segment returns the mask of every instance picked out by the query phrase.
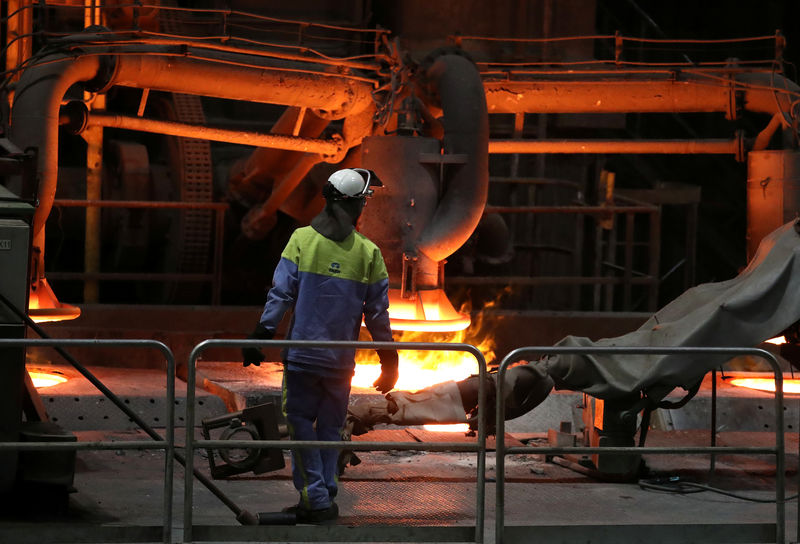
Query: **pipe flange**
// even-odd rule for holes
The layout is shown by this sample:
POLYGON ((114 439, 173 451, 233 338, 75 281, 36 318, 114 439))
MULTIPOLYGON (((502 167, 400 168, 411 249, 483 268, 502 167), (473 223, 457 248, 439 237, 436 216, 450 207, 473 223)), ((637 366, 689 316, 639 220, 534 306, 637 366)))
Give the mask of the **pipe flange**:
POLYGON ((329 138, 337 145, 337 152, 331 155, 324 155, 322 161, 333 164, 337 164, 343 161, 349 150, 349 147, 345 145, 345 141, 343 136, 337 133, 333 133, 329 138))
POLYGON ((83 101, 77 100, 72 100, 59 108, 59 125, 74 135, 79 135, 87 128, 89 119, 89 111, 87 106, 83 101))
POLYGON ((96 75, 91 79, 85 82, 85 89, 90 92, 95 93, 102 93, 108 90, 112 85, 117 70, 118 64, 116 55, 108 54, 99 56, 99 66, 96 75))

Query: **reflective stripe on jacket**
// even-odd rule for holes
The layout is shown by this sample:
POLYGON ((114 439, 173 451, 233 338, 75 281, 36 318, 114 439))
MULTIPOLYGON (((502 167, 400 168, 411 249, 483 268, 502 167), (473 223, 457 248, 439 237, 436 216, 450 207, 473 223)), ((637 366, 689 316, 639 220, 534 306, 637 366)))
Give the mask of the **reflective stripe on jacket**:
MULTIPOLYGON (((294 312, 287 339, 304 340, 357 340, 362 318, 374 341, 392 341, 388 310, 388 274, 379 248, 361 233, 354 231, 343 241, 338 242, 328 239, 307 225, 294 231, 274 272, 273 282, 260 321, 261 325, 269 331, 274 332, 286 311, 294 306, 294 312)), ((287 352, 285 358, 304 367, 353 371, 355 349, 291 348, 287 352)))

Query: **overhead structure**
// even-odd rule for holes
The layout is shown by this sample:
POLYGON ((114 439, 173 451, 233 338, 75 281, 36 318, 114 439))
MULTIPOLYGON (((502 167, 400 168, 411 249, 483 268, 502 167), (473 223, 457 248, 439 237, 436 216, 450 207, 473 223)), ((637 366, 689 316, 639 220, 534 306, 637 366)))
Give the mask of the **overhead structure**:
MULTIPOLYGON (((489 155, 602 154, 725 154, 749 163, 753 190, 748 191, 748 246, 752 252, 763 235, 774 228, 776 199, 783 199, 781 222, 800 206, 791 167, 797 161, 795 109, 800 87, 772 68, 736 64, 632 65, 623 62, 586 64, 504 63, 472 58, 461 46, 468 38, 458 38, 455 46, 434 50, 422 61, 413 60, 385 30, 326 27, 329 31, 366 33, 373 43, 369 53, 336 57, 310 49, 236 38, 217 40, 158 31, 91 28, 80 34, 61 37, 25 65, 14 90, 8 134, 17 147, 39 150, 39 205, 34 216, 31 300, 52 309, 52 317, 76 317, 80 310, 57 301, 45 277, 45 223, 54 204, 59 175, 59 131, 65 129, 84 135, 93 129, 206 140, 256 148, 216 175, 223 178, 225 198, 247 208, 238 226, 240 234, 253 242, 269 237, 282 213, 303 224, 322 206, 315 185, 327 169, 357 165, 374 169, 388 184, 372 203, 379 213, 365 215, 364 226, 382 249, 389 269, 394 323, 397 328, 418 328, 420 321, 437 322, 440 329, 455 330, 469 325, 469 318, 454 309, 444 293, 444 262, 469 240, 482 220, 488 198, 489 155), (519 132, 511 139, 490 139, 489 115, 512 114, 519 120, 527 114, 711 113, 735 120, 745 114, 766 115, 765 126, 757 136, 736 131, 727 138, 623 140, 529 138, 519 132), (269 131, 227 126, 198 116, 192 120, 153 115, 151 92, 193 96, 199 105, 214 100, 282 108, 282 112, 269 131), (138 97, 138 108, 98 107, 95 97, 112 93, 138 97), (755 187, 766 179, 786 181, 762 191, 755 187), (782 150, 771 149, 780 134, 782 150)), ((163 14, 147 13, 156 29, 163 14)), ((304 28, 304 21, 278 21, 304 28)))

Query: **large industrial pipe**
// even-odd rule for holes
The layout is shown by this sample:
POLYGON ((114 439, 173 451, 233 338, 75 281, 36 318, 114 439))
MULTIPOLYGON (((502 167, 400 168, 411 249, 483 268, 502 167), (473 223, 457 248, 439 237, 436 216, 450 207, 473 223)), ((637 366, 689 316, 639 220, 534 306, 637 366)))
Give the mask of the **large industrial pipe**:
POLYGON ((493 140, 489 142, 489 154, 530 154, 539 153, 562 154, 576 153, 599 154, 729 154, 741 156, 743 152, 743 143, 740 137, 733 139, 675 140, 493 140))
POLYGON ((40 181, 38 196, 40 203, 33 220, 34 247, 38 249, 37 277, 44 277, 44 226, 51 209, 56 190, 58 165, 58 125, 60 104, 68 89, 76 83, 91 82, 98 87, 107 88, 116 85, 237 100, 300 106, 322 111, 333 117, 342 117, 360 112, 372 104, 371 87, 368 83, 320 74, 284 70, 277 68, 244 66, 208 60, 158 56, 158 51, 143 52, 139 50, 136 54, 101 57, 93 55, 80 56, 57 54, 47 57, 24 71, 18 85, 11 114, 10 138, 17 146, 24 149, 33 147, 39 150, 40 181))
POLYGON ((321 70, 317 73, 311 73, 307 64, 303 72, 288 64, 263 67, 263 59, 255 58, 249 64, 239 56, 231 59, 220 53, 208 59, 184 58, 161 55, 159 49, 145 54, 122 55, 114 57, 115 69, 108 82, 108 87, 113 85, 198 95, 217 98, 303 107, 324 112, 332 118, 342 118, 360 111, 372 103, 372 84, 334 75, 321 70))
POLYGON ((98 126, 108 128, 118 128, 174 136, 194 138, 245 145, 304 152, 326 155, 337 155, 342 145, 342 140, 312 138, 226 129, 136 117, 97 113, 93 113, 88 116, 87 127, 98 126))
POLYGON ((501 80, 484 82, 489 113, 682 113, 697 112, 724 112, 728 118, 735 118, 737 108, 772 115, 779 111, 788 112, 791 103, 800 96, 800 86, 778 74, 747 73, 731 74, 722 72, 717 74, 682 73, 676 76, 661 79, 650 76, 635 77, 627 75, 616 78, 605 78, 583 74, 569 79, 528 81, 522 80, 515 81, 501 80))
POLYGON ((457 54, 445 54, 435 59, 424 74, 438 94, 443 114, 444 141, 443 150, 444 155, 464 155, 465 163, 448 167, 455 170, 432 218, 418 239, 416 245, 419 252, 432 261, 441 262, 465 243, 480 221, 488 194, 488 148, 489 132, 485 93, 479 72, 470 59, 457 54))
POLYGON ((39 172, 40 178, 37 195, 39 202, 33 220, 33 246, 38 249, 38 277, 42 277, 44 270, 44 226, 51 209, 56 190, 58 167, 58 139, 59 113, 61 102, 69 88, 77 82, 86 82, 95 78, 100 70, 100 58, 96 56, 75 57, 60 55, 49 58, 48 62, 30 68, 24 71, 17 86, 11 113, 10 138, 21 149, 38 148, 39 172))

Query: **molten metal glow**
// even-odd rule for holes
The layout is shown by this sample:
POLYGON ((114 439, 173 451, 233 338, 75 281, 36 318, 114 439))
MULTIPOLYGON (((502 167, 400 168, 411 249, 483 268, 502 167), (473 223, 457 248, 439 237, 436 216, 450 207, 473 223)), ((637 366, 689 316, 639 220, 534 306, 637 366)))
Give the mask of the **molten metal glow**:
POLYGON ((65 376, 58 374, 49 372, 37 371, 28 371, 29 375, 35 388, 45 388, 66 382, 68 380, 65 376))
MULTIPOLYGON (((737 378, 730 380, 730 383, 735 386, 748 388, 758 390, 771 392, 775 392, 775 383, 774 378, 737 378)), ((785 393, 792 394, 796 394, 800 393, 800 379, 785 379, 783 383, 783 389, 785 393)))
POLYGON ((400 331, 435 332, 452 332, 464 330, 471 324, 469 314, 460 313, 455 310, 442 289, 419 291, 413 299, 403 298, 399 289, 389 289, 390 310, 389 310, 392 329, 400 331))
MULTIPOLYGON (((461 352, 405 351, 399 351, 399 376, 395 389, 400 390, 415 391, 436 384, 451 380, 456 381, 462 380, 478 372, 477 364, 473 356, 461 352)), ((357 362, 355 374, 352 381, 353 386, 365 388, 370 388, 380 374, 380 366, 378 361, 357 362)))
MULTIPOLYGON (((459 351, 421 351, 399 350, 399 377, 395 389, 400 390, 415 391, 450 380, 459 381, 479 372, 477 360, 470 354, 459 351)), ((487 334, 482 331, 482 321, 480 317, 469 329, 464 329, 454 332, 402 331, 396 340, 403 342, 424 342, 465 343, 474 345, 482 352, 487 362, 494 357, 494 341, 491 334, 487 334)), ((356 370, 352 383, 354 387, 370 388, 380 373, 380 366, 375 352, 361 350, 356 353, 356 370)), ((470 315, 463 307, 462 312, 470 315)))
POLYGON ((45 278, 40 278, 30 290, 28 309, 28 315, 35 322, 39 323, 74 319, 80 316, 81 310, 77 307, 61 303, 57 298, 45 278))
POLYGON ((775 345, 781 345, 787 343, 785 338, 784 336, 780 336, 778 337, 772 338, 765 341, 765 343, 769 343, 775 345))
POLYGON ((426 430, 436 432, 461 433, 465 434, 470 431, 469 424, 465 423, 458 423, 456 424, 432 424, 422 426, 426 430))

